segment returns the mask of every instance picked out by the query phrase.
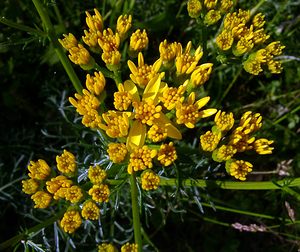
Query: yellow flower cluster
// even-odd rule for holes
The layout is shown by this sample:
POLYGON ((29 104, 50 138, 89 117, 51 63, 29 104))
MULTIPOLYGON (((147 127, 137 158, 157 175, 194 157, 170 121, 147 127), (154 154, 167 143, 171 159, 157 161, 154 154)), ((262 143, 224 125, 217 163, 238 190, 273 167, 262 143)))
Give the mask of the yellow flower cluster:
POLYGON ((131 244, 127 242, 128 243, 124 244, 121 248, 121 252, 138 252, 138 245, 136 244, 131 244))
POLYGON ((114 245, 113 244, 103 243, 99 245, 98 246, 98 252, 116 252, 118 251, 114 245))
POLYGON ((252 135, 262 127, 262 116, 258 113, 255 114, 250 111, 245 112, 240 119, 239 124, 234 129, 234 118, 232 113, 226 113, 219 110, 214 119, 215 124, 211 130, 200 136, 200 142, 201 148, 205 151, 212 152, 212 157, 215 162, 226 162, 226 171, 237 179, 241 180, 245 180, 248 173, 252 171, 252 164, 246 161, 233 159, 233 156, 238 153, 250 150, 254 150, 259 154, 271 154, 274 148, 270 146, 273 142, 264 138, 257 139, 252 135), (227 134, 230 130, 231 134, 227 134))
POLYGON ((145 190, 154 190, 158 188, 160 182, 160 178, 155 172, 146 170, 146 171, 143 172, 141 176, 141 181, 142 189, 145 190))
POLYGON ((203 1, 197 0, 189 0, 187 4, 187 8, 189 16, 193 18, 203 17, 204 18, 203 22, 208 26, 212 25, 216 23, 221 19, 221 15, 227 13, 233 5, 233 1, 231 0, 201 0, 203 1))
POLYGON ((108 186, 103 183, 107 176, 106 172, 99 165, 89 167, 88 176, 93 185, 88 189, 86 185, 82 186, 77 182, 76 165, 75 155, 65 149, 61 155, 56 156, 57 168, 58 175, 55 170, 50 168, 46 161, 40 159, 37 162, 31 161, 28 167, 29 172, 28 174, 30 178, 22 181, 23 192, 30 195, 34 203, 34 208, 47 208, 52 202, 52 205, 57 204, 64 205, 68 207, 60 223, 63 230, 68 233, 72 233, 79 228, 82 222, 82 218, 89 220, 98 220, 100 216, 100 209, 97 203, 108 202, 110 192, 108 186))
POLYGON ((271 37, 265 31, 263 27, 265 23, 264 16, 261 12, 257 14, 251 20, 250 11, 240 9, 238 12, 229 13, 225 16, 222 28, 216 39, 216 43, 220 50, 225 51, 232 49, 232 53, 236 56, 241 56, 245 54, 249 54, 247 58, 243 63, 244 70, 251 74, 257 75, 263 71, 263 67, 266 66, 271 73, 280 73, 282 69, 280 61, 276 61, 274 57, 281 55, 284 48, 279 41, 272 42, 266 46, 263 44, 271 37))

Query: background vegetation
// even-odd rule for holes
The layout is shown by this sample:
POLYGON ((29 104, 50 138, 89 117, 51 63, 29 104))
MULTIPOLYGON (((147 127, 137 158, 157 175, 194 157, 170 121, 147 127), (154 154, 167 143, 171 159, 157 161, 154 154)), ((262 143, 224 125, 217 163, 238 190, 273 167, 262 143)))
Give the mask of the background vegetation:
MULTIPOLYGON (((1 120, 0 129, 1 138, 0 155, 0 219, 0 243, 40 223, 55 213, 50 211, 33 210, 31 199, 22 193, 20 182, 24 176, 29 160, 41 158, 50 161, 66 147, 76 153, 82 159, 98 160, 102 154, 101 144, 90 131, 82 126, 67 99, 75 92, 63 68, 55 54, 52 46, 42 33, 41 21, 31 1, 4 0, 0 1, 0 16, 21 25, 33 27, 41 31, 41 33, 27 32, 0 23, 0 116, 1 120)), ((281 190, 263 191, 253 191, 223 190, 213 186, 204 189, 165 189, 142 197, 145 201, 142 219, 146 233, 159 251, 299 251, 299 224, 284 225, 285 220, 290 218, 286 205, 286 201, 295 211, 295 218, 299 220, 299 188, 295 188, 296 196, 281 190), (236 222, 247 224, 255 223, 275 227, 272 232, 258 233, 243 232, 233 229, 230 225, 236 222), (271 217, 264 219, 262 214, 271 217), (253 213, 260 214, 256 218, 253 213)), ((205 86, 205 92, 210 95, 215 106, 239 115, 248 110, 261 113, 264 119, 262 131, 264 136, 275 141, 275 150, 273 155, 260 157, 251 156, 256 170, 262 173, 250 176, 249 180, 257 181, 278 179, 282 178, 275 169, 286 169, 290 178, 299 177, 300 173, 300 122, 299 112, 300 104, 300 49, 299 45, 300 1, 261 1, 260 9, 266 16, 266 28, 271 35, 272 41, 279 40, 286 46, 282 58, 284 70, 280 75, 261 75, 257 77, 247 74, 237 65, 222 65, 216 62, 216 53, 210 45, 207 61, 216 63, 216 67, 209 82, 205 86), (232 86, 226 94, 227 86, 232 86)), ((108 1, 58 1, 45 0, 58 37, 63 33, 72 32, 76 37, 80 37, 85 24, 85 10, 99 9, 103 15, 107 26, 113 26, 118 16, 125 10, 133 15, 134 26, 147 29, 150 40, 147 59, 151 62, 158 57, 158 44, 165 38, 185 44, 190 40, 196 45, 202 40, 198 24, 188 16, 184 2, 174 0, 158 1, 125 1, 118 0, 108 1)), ((54 244, 63 251, 73 251, 94 250, 98 241, 99 228, 90 224, 78 230, 71 240, 53 225, 41 230, 34 230, 25 238, 31 242, 28 246, 35 247, 42 243, 41 248, 54 250, 54 244), (60 238, 59 244, 55 239, 60 238)), ((115 231, 115 239, 121 242, 129 237, 130 225, 128 214, 125 208, 103 216, 102 225, 108 228, 114 221, 124 228, 115 231)), ((254 7, 259 1, 238 1, 237 6, 245 9, 254 7)), ((129 205, 130 201, 128 192, 120 195, 122 204, 129 205)), ((75 70, 81 80, 84 80, 84 71, 75 66, 75 70)), ((23 247, 19 242, 15 247, 17 251, 22 251, 23 247)), ((216 34, 218 26, 215 27, 211 34, 216 34)))

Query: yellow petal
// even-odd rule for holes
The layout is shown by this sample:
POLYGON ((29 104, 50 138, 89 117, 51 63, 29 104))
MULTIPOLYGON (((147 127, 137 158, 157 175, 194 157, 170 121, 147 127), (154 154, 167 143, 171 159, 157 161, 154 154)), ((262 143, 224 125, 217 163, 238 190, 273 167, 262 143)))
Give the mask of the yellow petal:
POLYGON ((144 65, 144 61, 143 54, 140 52, 139 51, 138 58, 138 66, 140 67, 144 65))
POLYGON ((160 116, 158 119, 155 119, 155 124, 156 124, 160 127, 165 128, 167 133, 167 136, 174 139, 178 139, 178 140, 182 139, 182 135, 180 131, 174 126, 168 117, 166 117, 161 111, 160 116))
POLYGON ((197 101, 195 104, 199 110, 200 109, 203 107, 209 102, 210 98, 208 95, 207 97, 205 97, 197 101))
POLYGON ((136 68, 135 64, 130 60, 129 59, 127 63, 129 68, 132 73, 132 74, 137 75, 138 73, 137 66, 136 68))
POLYGON ((158 93, 160 89, 161 85, 161 79, 159 75, 158 74, 150 80, 145 89, 143 95, 142 100, 146 101, 151 100, 155 103, 153 104, 156 105, 158 101, 157 96, 158 93))
POLYGON ((140 148, 144 145, 146 133, 146 125, 143 124, 136 120, 137 121, 134 121, 130 129, 128 136, 126 145, 128 150, 131 152, 132 152, 132 150, 136 148, 140 148))
POLYGON ((162 62, 161 58, 160 60, 159 58, 153 65, 153 70, 154 72, 158 72, 161 66, 162 62))
POLYGON ((124 83, 124 90, 128 92, 132 95, 133 101, 140 101, 140 99, 137 87, 136 86, 132 81, 128 80, 127 79, 124 83))
POLYGON ((191 92, 188 98, 188 104, 190 104, 190 105, 194 103, 195 99, 195 92, 191 92))
POLYGON ((207 109, 200 112, 200 117, 203 118, 208 117, 216 113, 217 111, 217 109, 212 109, 214 108, 210 109, 207 109))

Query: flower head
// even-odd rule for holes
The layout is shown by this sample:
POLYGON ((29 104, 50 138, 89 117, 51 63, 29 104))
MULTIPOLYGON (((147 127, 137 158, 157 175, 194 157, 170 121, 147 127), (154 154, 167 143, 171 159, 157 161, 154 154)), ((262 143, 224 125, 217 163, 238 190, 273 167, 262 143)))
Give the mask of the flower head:
POLYGON ((218 145, 220 140, 221 140, 221 133, 219 132, 215 132, 207 131, 206 133, 200 136, 200 143, 203 150, 206 151, 212 152, 213 151, 217 148, 218 145))
POLYGON ((83 206, 82 207, 81 214, 84 219, 91 220, 95 220, 99 219, 100 215, 100 210, 96 203, 91 200, 84 202, 83 206))
POLYGON ((22 191, 27 194, 32 194, 36 193, 39 187, 39 184, 37 180, 33 179, 29 179, 25 180, 22 180, 22 191))
POLYGON ((230 49, 234 41, 234 39, 231 32, 227 30, 223 30, 217 37, 216 39, 216 43, 219 48, 224 51, 226 51, 230 49))
POLYGON ((211 63, 206 63, 196 67, 194 71, 192 72, 191 77, 191 81, 193 86, 196 87, 204 84, 209 78, 212 71, 212 68, 213 64, 211 63))
POLYGON ((126 145, 122 143, 109 143, 108 146, 108 150, 107 150, 110 160, 114 163, 120 163, 124 160, 126 156, 128 151, 127 150, 126 145))
POLYGON ((29 163, 28 168, 29 173, 28 176, 33 179, 42 180, 44 180, 50 175, 51 171, 51 170, 48 164, 47 164, 45 160, 39 159, 38 161, 34 162, 35 161, 30 161, 30 165, 29 163))
MULTIPOLYGON (((130 59, 128 62, 128 66, 131 72, 130 76, 131 80, 135 83, 141 88, 145 88, 150 81, 152 79, 156 76, 160 68, 162 63, 161 59, 159 59, 152 65, 148 65, 144 63, 144 58, 142 53, 140 52, 138 55, 138 66, 136 66, 130 59)), ((163 77, 163 72, 162 75, 163 77)))
POLYGON ((56 200, 60 198, 63 198, 65 197, 65 195, 62 197, 61 192, 59 194, 58 191, 62 188, 70 188, 73 184, 73 182, 66 177, 62 175, 59 175, 59 176, 52 178, 51 179, 51 180, 46 182, 46 185, 47 191, 53 194, 53 198, 56 200))
POLYGON ((198 0, 189 0, 187 4, 187 7, 188 13, 190 17, 195 18, 199 17, 202 9, 202 5, 200 1, 198 0))
POLYGON ((48 193, 44 191, 38 191, 32 195, 31 198, 33 200, 35 204, 34 208, 46 208, 50 205, 52 198, 51 194, 48 193))
POLYGON ((175 148, 173 142, 168 143, 170 144, 163 144, 161 145, 159 150, 157 154, 157 158, 160 163, 164 166, 168 166, 172 164, 177 158, 177 153, 175 148))
POLYGON ((75 36, 71 33, 67 34, 63 34, 64 38, 62 39, 58 39, 58 40, 63 47, 67 50, 69 50, 74 47, 77 47, 78 46, 78 42, 75 36))
POLYGON ((93 186, 90 190, 89 188, 88 194, 93 197, 92 198, 93 200, 99 203, 106 202, 108 202, 109 198, 110 192, 108 185, 104 184, 99 184, 101 185, 93 185, 93 186))
POLYGON ((97 166, 90 166, 89 170, 88 171, 88 177, 93 184, 97 185, 101 184, 104 181, 107 176, 107 175, 106 171, 102 169, 99 165, 95 165, 97 166))
POLYGON ((118 250, 111 244, 105 243, 101 243, 103 244, 98 245, 98 252, 118 252, 118 250))
POLYGON ((204 0, 204 4, 207 9, 209 10, 215 8, 215 7, 217 4, 217 0, 204 0))
POLYGON ((163 64, 167 63, 175 59, 175 58, 180 51, 180 48, 179 43, 175 42, 171 43, 168 43, 166 39, 162 42, 161 42, 159 46, 160 58, 162 60, 163 64))
POLYGON ((88 68, 94 64, 94 60, 91 56, 87 49, 84 48, 83 45, 79 44, 78 45, 77 47, 73 47, 69 49, 69 57, 71 61, 75 64, 83 66, 85 66, 88 68))
POLYGON ((94 9, 94 11, 95 15, 91 16, 89 12, 85 12, 87 17, 86 18, 86 23, 90 30, 90 31, 95 32, 102 32, 103 28, 103 20, 102 16, 98 10, 96 9, 94 9))
POLYGON ((73 175, 76 170, 76 163, 75 156, 70 152, 66 150, 64 150, 62 155, 58 156, 56 156, 57 167, 60 172, 64 174, 71 175, 73 175))
POLYGON ((204 19, 204 23, 208 25, 209 26, 214 24, 218 22, 221 18, 221 12, 218 10, 211 9, 205 16, 204 19))
POLYGON ((226 170, 229 174, 237 179, 242 180, 242 181, 246 180, 246 176, 250 171, 251 173, 253 165, 250 163, 242 160, 238 160, 232 159, 233 160, 228 160, 226 163, 226 170))
POLYGON ((120 38, 118 33, 116 33, 114 34, 112 30, 109 28, 104 30, 103 31, 100 35, 99 39, 98 40, 99 45, 104 52, 106 52, 117 51, 120 45, 120 38))
POLYGON ((71 202, 72 203, 77 203, 82 199, 83 195, 82 189, 78 186, 76 185, 74 185, 70 187, 65 190, 65 199, 71 202))
POLYGON ((117 28, 116 26, 117 32, 118 32, 121 39, 125 37, 126 34, 131 27, 132 25, 132 16, 130 15, 126 15, 126 14, 118 17, 117 24, 117 28))
POLYGON ((253 143, 253 147, 256 152, 261 155, 270 154, 271 154, 274 147, 269 146, 274 142, 274 141, 263 138, 262 138, 255 140, 255 142, 253 143))
POLYGON ((207 96, 195 102, 195 93, 193 92, 189 95, 187 103, 177 103, 176 107, 176 111, 177 123, 180 124, 185 124, 186 127, 190 128, 194 128, 197 121, 201 119, 212 115, 216 113, 217 109, 208 109, 200 111, 199 110, 207 104, 210 99, 211 98, 207 96))
POLYGON ((147 137, 153 142, 158 142, 162 141, 166 139, 168 134, 167 133, 167 129, 159 126, 155 124, 150 127, 150 128, 147 132, 147 137))
POLYGON ((192 73, 201 58, 203 54, 203 52, 201 46, 198 47, 192 55, 191 53, 192 43, 190 40, 187 45, 184 54, 183 52, 181 44, 179 44, 180 47, 179 54, 176 58, 175 64, 176 66, 177 74, 188 74, 192 73))
POLYGON ((152 159, 156 156, 157 152, 156 150, 152 150, 147 147, 149 146, 143 146, 142 148, 138 148, 134 149, 132 153, 130 154, 130 158, 128 166, 128 173, 131 174, 134 172, 147 169, 148 168, 153 168, 152 159))
POLYGON ((131 104, 133 100, 132 95, 129 91, 126 91, 123 84, 119 84, 118 87, 118 91, 114 93, 114 105, 116 109, 120 111, 124 111, 128 109, 131 104))
POLYGON ((148 37, 146 31, 147 30, 140 31, 142 30, 138 29, 131 35, 130 39, 130 43, 129 47, 131 51, 137 51, 139 52, 146 48, 148 45, 148 37))
POLYGON ((142 189, 145 190, 156 190, 158 187, 160 182, 160 178, 157 174, 152 171, 149 171, 147 170, 143 172, 141 176, 141 181, 142 189))
POLYGON ((212 157, 214 161, 219 162, 227 161, 227 160, 231 159, 231 158, 237 151, 237 149, 230 145, 222 145, 221 147, 214 150, 213 153, 212 157))
POLYGON ((215 116, 215 118, 214 120, 216 125, 219 130, 224 131, 228 131, 233 127, 234 123, 234 118, 232 113, 227 113, 223 111, 223 113, 220 109, 215 116))
POLYGON ((264 26, 265 22, 265 15, 261 14, 263 13, 258 13, 253 17, 252 21, 252 25, 253 23, 254 28, 262 28, 264 26))
POLYGON ((92 76, 89 74, 87 74, 86 79, 86 83, 85 83, 87 88, 91 94, 100 95, 104 89, 106 82, 104 75, 99 71, 100 72, 94 72, 94 76, 92 76))
POLYGON ((60 220, 60 224, 63 230, 68 233, 73 233, 81 226, 82 222, 82 220, 78 211, 74 210, 69 210, 65 212, 63 217, 61 221, 60 220))
POLYGON ((138 245, 136 244, 131 244, 127 242, 128 243, 124 244, 121 248, 121 252, 138 252, 138 245))

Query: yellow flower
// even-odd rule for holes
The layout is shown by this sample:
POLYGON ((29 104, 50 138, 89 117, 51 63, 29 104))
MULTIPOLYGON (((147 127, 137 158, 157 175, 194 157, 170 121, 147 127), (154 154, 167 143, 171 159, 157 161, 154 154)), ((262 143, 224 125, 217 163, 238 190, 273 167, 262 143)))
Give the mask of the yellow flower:
POLYGON ((214 151, 217 147, 221 138, 221 133, 219 132, 215 132, 207 131, 206 133, 200 136, 200 142, 201 146, 204 151, 208 151, 210 152, 214 151))
POLYGON ((89 12, 85 12, 87 17, 86 18, 86 23, 90 30, 90 31, 95 32, 102 32, 103 28, 103 19, 101 15, 97 9, 94 9, 94 11, 95 15, 91 16, 89 12))
POLYGON ((204 4, 207 9, 209 10, 215 8, 215 7, 217 4, 217 0, 204 0, 204 4))
POLYGON ((173 142, 168 143, 170 144, 163 144, 161 145, 157 155, 158 156, 157 158, 160 163, 164 166, 168 166, 172 164, 177 158, 177 155, 176 150, 174 146, 173 142))
POLYGON ((30 163, 28 166, 29 173, 28 176, 33 179, 42 180, 44 180, 50 175, 51 171, 50 167, 49 166, 46 162, 45 160, 39 159, 38 161, 34 162, 35 161, 30 161, 30 163))
POLYGON ((261 44, 265 42, 265 41, 271 36, 266 34, 263 28, 259 29, 253 32, 253 36, 252 40, 254 44, 261 44))
POLYGON ((98 220, 100 216, 100 210, 96 203, 90 200, 85 202, 84 203, 81 212, 82 217, 87 220, 98 220))
POLYGON ((98 38, 98 43, 102 50, 105 52, 117 51, 120 45, 120 38, 118 33, 114 34, 112 30, 109 28, 105 30, 100 34, 99 40, 98 38))
POLYGON ((134 172, 147 169, 148 168, 153 168, 152 159, 156 156, 157 152, 156 150, 152 150, 148 148, 148 147, 144 145, 142 148, 135 148, 131 154, 130 153, 130 158, 127 171, 128 171, 129 174, 132 174, 134 172))
POLYGON ((263 70, 261 66, 261 62, 260 61, 255 59, 251 59, 249 55, 249 58, 245 61, 243 63, 243 67, 245 71, 249 73, 254 75, 258 75, 259 73, 263 71, 263 70))
POLYGON ((269 69, 271 73, 277 74, 281 73, 283 68, 282 67, 281 62, 273 60, 270 60, 267 62, 268 68, 269 69))
POLYGON ((187 7, 188 13, 190 17, 195 18, 199 17, 202 9, 202 5, 200 1, 198 0, 189 0, 187 3, 187 7))
POLYGON ((86 75, 86 83, 85 83, 87 88, 90 92, 91 94, 100 95, 104 89, 106 82, 104 75, 99 71, 100 72, 94 72, 94 76, 92 76, 89 74, 86 75))
POLYGON ((251 111, 246 111, 242 116, 240 120, 239 126, 242 127, 243 131, 245 134, 249 134, 255 132, 261 128, 262 124, 262 116, 258 113, 253 114, 253 112, 251 111))
POLYGON ((273 151, 274 147, 270 147, 270 146, 274 141, 263 138, 262 138, 255 140, 255 142, 253 143, 253 147, 256 152, 261 155, 270 154, 272 154, 272 149, 273 151))
POLYGON ((253 23, 254 28, 262 28, 264 26, 265 22, 264 17, 265 19, 265 15, 261 14, 263 13, 259 13, 255 15, 252 20, 252 25, 253 23))
POLYGON ((27 194, 32 194, 36 193, 39 187, 39 182, 34 179, 28 179, 26 180, 22 180, 22 191, 27 194))
POLYGON ((212 157, 214 161, 219 162, 227 161, 227 160, 231 159, 231 158, 237 151, 233 146, 229 145, 223 145, 217 149, 214 150, 213 153, 212 157))
POLYGON ((56 156, 57 167, 60 172, 64 174, 70 175, 74 175, 74 174, 76 170, 76 163, 75 156, 70 152, 66 150, 64 150, 62 155, 58 156, 56 156))
POLYGON ((192 73, 201 58, 203 54, 203 51, 200 45, 193 54, 192 56, 190 52, 192 47, 192 43, 190 40, 187 45, 184 54, 183 51, 181 44, 179 44, 179 55, 176 57, 175 62, 177 73, 178 74, 188 74, 192 73))
POLYGON ((85 68, 83 69, 89 69, 93 66, 95 62, 93 58, 91 56, 87 49, 84 48, 83 45, 79 44, 78 45, 77 47, 73 47, 69 49, 69 57, 70 59, 73 63, 81 66, 85 68))
POLYGON ((282 45, 281 45, 280 41, 275 41, 271 43, 265 48, 268 51, 266 52, 272 55, 275 56, 281 55, 283 50, 286 47, 282 45))
POLYGON ((93 186, 90 190, 89 188, 88 194, 93 197, 92 198, 93 200, 99 203, 106 202, 110 201, 109 200, 109 196, 110 192, 108 185, 104 184, 99 184, 101 185, 93 185, 93 186))
POLYGON ((232 159, 233 160, 228 160, 226 163, 226 170, 229 174, 237 179, 242 180, 242 181, 246 180, 246 176, 250 171, 251 173, 253 165, 250 163, 242 160, 238 160, 232 159))
POLYGON ((71 33, 67 34, 63 34, 64 38, 62 39, 58 39, 58 40, 63 47, 67 50, 69 50, 73 47, 77 47, 78 46, 78 42, 75 36, 71 33))
POLYGON ((74 210, 69 210, 65 212, 63 217, 61 221, 60 220, 60 224, 63 230, 68 233, 73 233, 81 226, 82 222, 82 220, 78 211, 74 210))
POLYGON ((124 112, 121 112, 110 110, 107 112, 102 114, 102 117, 106 124, 106 125, 102 123, 98 125, 100 128, 106 131, 106 133, 109 137, 116 138, 124 137, 128 135, 129 124, 128 113, 124 112))
POLYGON ((167 136, 176 139, 181 139, 181 133, 172 123, 161 111, 161 106, 157 106, 159 102, 159 96, 164 88, 166 83, 161 82, 161 78, 158 74, 152 79, 150 80, 148 84, 144 90, 141 101, 138 93, 138 89, 132 82, 128 82, 125 88, 127 90, 132 94, 134 106, 136 108, 138 108, 139 113, 137 116, 137 111, 133 112, 134 120, 131 126, 127 139, 127 147, 129 151, 131 151, 136 148, 141 148, 144 144, 147 133, 147 125, 156 125, 166 130, 167 136), (144 106, 152 109, 151 111, 147 111, 144 106), (150 114, 151 118, 147 119, 150 114))
POLYGON ((99 165, 95 165, 97 166, 90 166, 88 172, 88 177, 92 183, 98 185, 102 183, 105 179, 107 176, 106 171, 102 169, 99 165))
POLYGON ((98 245, 98 252, 118 252, 118 250, 111 244, 105 243, 101 243, 103 244, 98 245))
POLYGON ((65 191, 65 196, 64 198, 72 203, 77 203, 82 199, 83 195, 83 193, 80 187, 76 185, 74 185, 70 187, 65 191))
POLYGON ((125 90, 125 88, 124 85, 129 82, 127 81, 126 80, 123 86, 123 84, 120 83, 118 86, 118 91, 114 93, 114 105, 116 109, 120 111, 124 111, 128 109, 132 102, 133 98, 132 99, 132 95, 129 91, 125 90))
POLYGON ((104 51, 101 56, 102 60, 107 64, 107 68, 112 71, 119 68, 119 64, 121 59, 121 53, 117 50, 113 50, 109 51, 104 51), (113 66, 116 66, 114 69, 113 66))
POLYGON ((128 243, 124 244, 121 248, 121 252, 138 252, 138 245, 136 244, 131 244, 127 242, 128 243))
POLYGON ((255 137, 252 137, 248 135, 250 134, 245 134, 245 132, 243 128, 241 127, 237 127, 230 136, 230 139, 229 144, 235 148, 238 152, 244 152, 244 151, 252 149, 252 144, 255 140, 255 137))
POLYGON ((214 24, 220 20, 221 18, 221 12, 219 10, 215 10, 214 9, 210 10, 205 16, 204 19, 204 23, 209 26, 214 24))
POLYGON ((140 29, 138 29, 131 35, 130 40, 129 50, 132 51, 138 51, 138 52, 142 51, 142 50, 147 48, 148 44, 148 37, 146 31, 144 30, 143 29, 142 33, 140 29))
POLYGON ((160 178, 157 174, 152 171, 144 171, 141 176, 141 181, 142 189, 145 190, 156 190, 158 187, 160 182, 160 178))
POLYGON ((119 34, 120 38, 124 38, 129 29, 131 28, 132 24, 132 16, 130 15, 125 15, 127 14, 119 16, 117 21, 117 25, 116 29, 119 34))
POLYGON ((109 143, 108 146, 108 150, 107 150, 110 160, 114 163, 120 163, 124 160, 126 156, 128 151, 127 150, 126 145, 122 143, 109 143))
POLYGON ((215 118, 214 120, 216 125, 219 130, 224 131, 228 131, 233 127, 234 123, 234 118, 232 113, 231 112, 226 114, 226 112, 222 112, 220 109, 215 116, 215 118))
POLYGON ((221 50, 225 51, 230 49, 233 43, 234 39, 231 32, 227 30, 223 30, 217 37, 216 39, 216 43, 217 45, 221 50))
POLYGON ((60 198, 61 198, 59 193, 56 193, 62 188, 69 188, 72 186, 73 182, 66 177, 62 175, 59 175, 59 176, 52 178, 51 179, 51 180, 46 182, 47 191, 53 194, 53 198, 56 200, 60 198))
POLYGON ((35 204, 34 208, 46 208, 50 205, 52 198, 52 196, 48 193, 44 191, 38 191, 32 195, 31 198, 34 202, 35 204))
MULTIPOLYGON (((131 80, 135 83, 141 88, 145 88, 151 79, 153 79, 157 74, 160 68, 162 63, 162 59, 158 59, 153 65, 148 65, 144 63, 144 58, 142 53, 140 52, 138 55, 138 66, 137 66, 130 60, 128 60, 128 66, 131 72, 130 76, 131 80)), ((165 73, 160 73, 161 77, 163 77, 165 73)))
POLYGON ((233 48, 233 53, 235 56, 239 56, 248 52, 253 48, 254 44, 252 40, 253 36, 253 34, 251 33, 246 36, 241 37, 239 41, 237 43, 233 48))
POLYGON ((250 10, 245 10, 239 9, 237 14, 237 18, 239 18, 241 23, 247 23, 250 19, 250 10))
POLYGON ((221 0, 221 2, 220 11, 224 13, 228 12, 229 10, 233 5, 233 1, 231 0, 221 0))
POLYGON ((204 84, 209 78, 212 71, 212 68, 213 64, 211 63, 206 63, 196 67, 194 71, 192 72, 191 77, 191 81, 193 86, 196 87, 204 84))
POLYGON ((165 140, 167 137, 167 129, 165 128, 159 127, 159 126, 155 124, 151 126, 147 133, 147 137, 153 142, 159 142, 165 140))
POLYGON ((169 62, 175 59, 175 58, 180 51, 180 48, 179 43, 175 42, 172 43, 168 43, 166 39, 162 42, 161 42, 159 46, 160 58, 162 60, 163 64, 167 64, 169 62))
POLYGON ((175 105, 179 102, 182 103, 184 99, 184 95, 183 95, 185 92, 188 84, 188 80, 187 79, 184 83, 177 88, 175 87, 168 87, 166 86, 163 90, 162 96, 159 97, 160 101, 162 101, 163 104, 166 109, 171 110, 177 106, 175 105))
POLYGON ((177 103, 176 108, 176 113, 177 121, 175 121, 179 124, 185 124, 186 127, 190 128, 194 128, 197 121, 201 119, 202 118, 208 117, 216 113, 218 111, 215 109, 209 109, 203 110, 199 110, 206 105, 210 99, 208 96, 201 99, 195 102, 195 93, 193 92, 189 95, 188 99, 188 103, 177 103))
POLYGON ((91 50, 93 50, 97 52, 100 48, 98 42, 99 37, 100 39, 101 33, 98 31, 96 32, 84 30, 84 32, 85 36, 82 36, 82 40, 83 40, 85 44, 89 46, 91 50))

